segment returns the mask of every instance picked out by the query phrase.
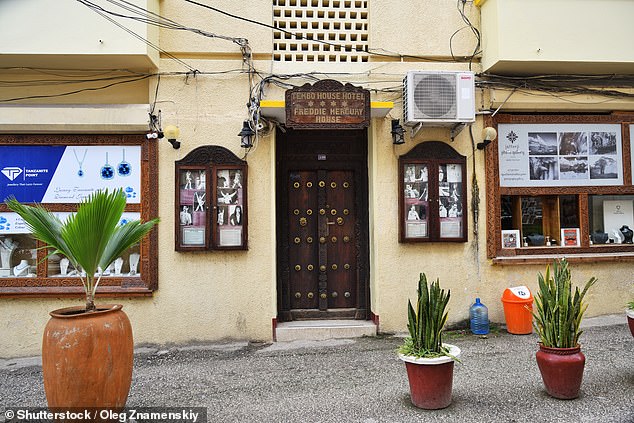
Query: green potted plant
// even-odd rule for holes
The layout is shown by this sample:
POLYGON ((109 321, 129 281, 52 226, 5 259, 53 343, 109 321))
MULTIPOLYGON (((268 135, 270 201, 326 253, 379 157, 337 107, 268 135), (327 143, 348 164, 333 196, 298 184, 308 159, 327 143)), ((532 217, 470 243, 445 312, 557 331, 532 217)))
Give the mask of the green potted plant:
POLYGON ((631 301, 627 304, 626 313, 629 328, 632 335, 634 338, 634 301, 631 301))
POLYGON ((587 305, 583 300, 590 287, 596 283, 597 279, 592 276, 580 293, 579 287, 575 287, 574 296, 572 292, 571 272, 568 262, 564 259, 554 261, 551 274, 550 264, 546 267, 546 275, 538 274, 539 290, 535 298, 536 310, 533 314, 534 318, 534 327, 540 339, 538 352, 536 358, 546 390, 551 396, 561 399, 572 399, 578 397, 582 380, 585 361, 579 342, 579 338, 583 331, 579 327, 587 305))
POLYGON ((450 298, 450 290, 446 290, 440 288, 438 279, 429 286, 425 273, 420 273, 416 309, 408 299, 408 325, 409 335, 399 350, 399 358, 405 362, 408 375, 412 403, 417 407, 427 409, 439 409, 447 407, 451 402, 454 361, 460 356, 460 349, 456 346, 442 343, 442 330, 447 320, 448 315, 446 308, 450 298))
POLYGON ((85 292, 85 306, 64 308, 52 311, 43 336, 42 356, 44 385, 49 407, 54 410, 67 410, 73 408, 108 408, 119 409, 125 406, 131 383, 133 358, 133 342, 131 325, 120 304, 95 305, 95 295, 104 270, 133 245, 137 243, 153 228, 158 219, 146 222, 132 221, 121 226, 120 221, 126 205, 126 196, 121 188, 112 192, 107 190, 94 192, 79 205, 78 210, 63 221, 40 205, 30 206, 19 203, 14 197, 6 200, 7 207, 23 218, 35 238, 46 244, 49 254, 61 254, 77 269, 85 292))

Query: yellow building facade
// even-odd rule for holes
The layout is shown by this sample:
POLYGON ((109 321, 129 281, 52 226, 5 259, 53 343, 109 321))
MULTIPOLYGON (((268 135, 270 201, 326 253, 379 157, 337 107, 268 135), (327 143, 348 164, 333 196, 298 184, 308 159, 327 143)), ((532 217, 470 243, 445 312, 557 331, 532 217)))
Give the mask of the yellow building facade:
MULTIPOLYGON (((296 319, 369 320, 383 332, 405 332, 407 299, 412 298, 421 272, 450 290, 449 323, 464 321, 476 297, 488 306, 491 322, 504 322, 502 292, 520 284, 536 292, 537 276, 554 258, 569 257, 578 285, 595 275, 600 280, 588 297, 588 316, 619 313, 634 295, 632 276, 633 247, 607 230, 607 207, 618 202, 630 211, 616 224, 627 225, 634 198, 631 123, 634 124, 634 55, 628 44, 634 30, 622 20, 634 12, 627 2, 596 0, 583 7, 568 7, 572 0, 526 2, 494 0, 478 2, 375 2, 371 0, 257 0, 249 3, 137 0, 129 2, 97 2, 99 9, 81 2, 5 1, 0 6, 0 150, 12 157, 26 147, 56 146, 71 165, 87 165, 86 152, 106 153, 106 162, 118 163, 122 145, 142 170, 127 211, 133 216, 162 218, 153 237, 140 246, 139 271, 133 275, 113 273, 100 296, 102 301, 122 303, 132 323, 136 343, 184 343, 235 339, 272 341, 279 323, 296 319), (445 119, 423 107, 446 95, 442 85, 426 88, 403 80, 415 74, 468 84, 449 89, 449 108, 466 103, 466 116, 445 119), (207 194, 195 231, 181 213, 192 197, 184 194, 188 169, 195 176, 206 170, 208 189, 198 180, 198 195, 207 194), (516 147, 512 133, 525 138, 521 175, 503 153, 516 147), (587 30, 598 10, 613 22, 590 36, 587 30), (614 174, 598 174, 598 161, 605 153, 614 159, 614 174), (168 126, 178 126, 178 150, 163 136, 168 126), (225 173, 235 180, 236 169, 247 176, 240 187, 225 185, 225 173), (254 133, 249 147, 243 148, 239 135, 245 124, 254 133), (577 135, 574 154, 561 150, 568 133, 577 135), (238 204, 245 211, 242 223, 228 223, 238 204), (369 102, 356 121, 354 99, 369 102), (301 115, 325 125, 292 124, 301 115), (232 238, 229 225, 240 228, 242 238, 232 238), (597 231, 616 241, 600 244, 597 231), (220 199, 235 192, 241 203, 220 199), (403 144, 395 143, 399 128, 403 128, 403 144), (311 95, 289 97, 303 88, 311 95), (459 212, 442 211, 457 203, 459 212), (547 167, 557 162, 557 176, 547 167), (335 107, 316 101, 339 101, 335 107), (544 143, 534 147, 527 139, 544 143)), ((0 237, 23 241, 2 265, 7 271, 0 279, 0 325, 3 335, 0 357, 37 354, 49 310, 77 304, 77 280, 50 263, 40 263, 26 232, 12 229, 0 237), (14 274, 23 259, 32 269, 23 274, 14 274)), ((77 200, 46 200, 59 212, 71 212, 77 200)), ((131 272, 133 252, 125 257, 124 270, 131 272)), ((97 178, 96 187, 111 183, 97 178)))

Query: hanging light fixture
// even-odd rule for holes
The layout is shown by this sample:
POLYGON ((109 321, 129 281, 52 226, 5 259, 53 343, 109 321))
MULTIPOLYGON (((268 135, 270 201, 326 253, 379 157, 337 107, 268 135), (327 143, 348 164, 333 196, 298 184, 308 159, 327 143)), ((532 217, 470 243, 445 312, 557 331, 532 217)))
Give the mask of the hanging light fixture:
POLYGON ((405 144, 404 136, 404 132, 405 132, 404 128, 400 125, 400 120, 398 119, 392 119, 391 124, 392 129, 391 132, 394 146, 395 145, 405 144))
POLYGON ((251 128, 248 121, 244 121, 242 129, 238 135, 241 137, 241 147, 244 148, 249 148, 253 146, 252 140, 255 133, 251 128))

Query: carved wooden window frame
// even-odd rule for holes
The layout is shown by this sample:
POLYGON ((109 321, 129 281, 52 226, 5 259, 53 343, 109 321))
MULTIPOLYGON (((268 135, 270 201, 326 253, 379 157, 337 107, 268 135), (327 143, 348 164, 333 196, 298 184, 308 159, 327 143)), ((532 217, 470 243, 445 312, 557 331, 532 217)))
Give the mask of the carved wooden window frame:
POLYGON ((590 245, 589 200, 591 195, 634 195, 634 187, 632 183, 632 156, 630 138, 630 126, 634 121, 634 113, 625 112, 608 115, 574 115, 568 114, 530 115, 499 114, 494 117, 487 117, 484 125, 496 127, 500 124, 619 124, 621 129, 623 181, 623 185, 599 186, 527 187, 500 187, 498 145, 498 139, 488 145, 485 150, 486 172, 487 257, 497 264, 549 263, 555 257, 566 257, 571 261, 615 261, 634 260, 634 246, 622 244, 590 245), (579 247, 544 246, 524 248, 520 242, 520 248, 502 248, 501 229, 501 196, 561 196, 575 195, 578 200, 580 238, 579 247))
MULTIPOLYGON (((141 220, 146 221, 158 216, 158 147, 155 140, 149 140, 143 135, 23 135, 0 135, 0 147, 20 145, 31 146, 35 145, 72 146, 76 145, 113 146, 141 146, 141 202, 137 204, 126 204, 125 212, 140 212, 141 220)), ((158 231, 155 229, 140 242, 140 260, 138 266, 140 276, 111 276, 101 279, 96 296, 124 297, 137 296, 148 296, 158 289, 158 231)), ((47 277, 46 249, 38 249, 36 277, 0 277, 0 297, 73 297, 83 295, 84 290, 78 277, 47 277)), ((52 211, 67 212, 76 211, 78 204, 64 203, 44 203, 43 206, 52 211)), ((0 203, 0 212, 11 212, 4 203, 0 203)), ((38 241, 35 246, 43 248, 44 244, 38 241)))
POLYGON ((466 157, 461 155, 446 143, 437 141, 427 141, 419 144, 407 153, 399 157, 399 242, 403 243, 432 242, 466 242, 468 238, 466 176, 467 169, 466 164, 466 157), (407 199, 405 198, 406 178, 406 167, 413 165, 427 166, 428 184, 426 198, 428 198, 428 222, 427 236, 414 237, 408 236, 406 228, 407 222, 405 216, 407 199), (461 207, 461 214, 458 218, 461 226, 461 236, 449 237, 441 237, 441 217, 439 213, 440 198, 439 191, 439 166, 456 164, 461 166, 461 181, 462 191, 458 201, 461 207))
MULTIPOLYGON (((247 162, 239 158, 229 150, 220 146, 211 145, 196 148, 183 158, 175 163, 175 251, 240 250, 248 250, 248 243, 247 162), (199 194, 204 197, 205 201, 202 213, 196 212, 199 216, 191 216, 192 223, 183 223, 181 213, 190 205, 188 190, 183 187, 184 182, 193 184, 193 190, 192 198, 199 194), (220 234, 220 226, 227 226, 226 230, 230 230, 232 225, 240 230, 240 245, 222 245, 220 234), (240 187, 235 187, 233 181, 225 188, 218 186, 219 172, 225 172, 233 176, 238 175, 240 187), (185 242, 185 229, 201 230, 201 226, 203 231, 202 240, 198 241, 185 242), (229 220, 233 217, 227 212, 240 206, 241 216, 241 224, 235 225, 229 220), (236 199, 225 205, 219 204, 219 195, 221 191, 226 194, 235 193, 236 199), (196 171, 200 175, 205 174, 204 185, 197 185, 200 181, 200 177, 196 181, 196 171), (223 225, 219 221, 219 214, 223 211, 223 225), (193 172, 189 177, 184 177, 188 172, 193 172)), ((185 215, 186 222, 190 217, 185 215)))

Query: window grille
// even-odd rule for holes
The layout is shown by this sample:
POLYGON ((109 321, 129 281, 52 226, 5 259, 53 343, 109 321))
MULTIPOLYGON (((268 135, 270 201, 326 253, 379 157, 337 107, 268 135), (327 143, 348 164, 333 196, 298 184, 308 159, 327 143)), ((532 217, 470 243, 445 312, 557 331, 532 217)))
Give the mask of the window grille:
POLYGON ((273 25, 279 30, 274 30, 273 37, 273 61, 296 62, 367 62, 368 32, 368 0, 273 0, 273 25))

